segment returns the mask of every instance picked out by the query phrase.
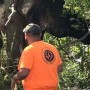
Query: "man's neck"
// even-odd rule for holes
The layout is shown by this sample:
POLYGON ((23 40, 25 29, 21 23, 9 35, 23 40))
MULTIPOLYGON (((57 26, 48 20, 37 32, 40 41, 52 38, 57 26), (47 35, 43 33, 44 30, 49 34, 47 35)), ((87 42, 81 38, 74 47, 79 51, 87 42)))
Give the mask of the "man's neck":
POLYGON ((29 45, 35 42, 40 41, 42 40, 40 39, 33 39, 31 42, 31 39, 29 43, 28 41, 29 45))

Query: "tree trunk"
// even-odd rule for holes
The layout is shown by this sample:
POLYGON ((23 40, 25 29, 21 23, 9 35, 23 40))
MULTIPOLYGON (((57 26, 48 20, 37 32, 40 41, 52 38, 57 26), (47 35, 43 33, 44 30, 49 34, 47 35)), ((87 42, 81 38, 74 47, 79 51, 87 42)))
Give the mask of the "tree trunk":
MULTIPOLYGON (((25 42, 24 38, 23 40, 24 36, 22 31, 25 26, 26 22, 25 17, 22 13, 17 11, 17 12, 14 13, 9 22, 7 26, 5 26, 5 24, 9 17, 7 17, 11 14, 11 10, 9 8, 14 0, 4 0, 4 4, 0 5, 0 30, 4 32, 5 35, 6 33, 7 46, 6 44, 7 48, 6 46, 7 56, 7 58, 9 65, 13 66, 12 65, 17 61, 13 59, 19 59, 21 53, 23 48, 24 48, 24 46, 23 42, 25 42)), ((1 46, 1 42, 0 44, 1 46)))

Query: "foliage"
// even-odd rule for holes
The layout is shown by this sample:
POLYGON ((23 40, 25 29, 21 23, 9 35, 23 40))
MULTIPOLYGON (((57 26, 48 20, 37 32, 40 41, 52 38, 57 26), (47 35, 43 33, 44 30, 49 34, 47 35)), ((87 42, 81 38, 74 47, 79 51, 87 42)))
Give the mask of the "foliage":
POLYGON ((71 38, 63 38, 59 39, 61 38, 56 38, 53 36, 47 33, 46 34, 44 39, 47 43, 48 42, 54 45, 55 45, 60 52, 62 60, 63 60, 63 64, 64 70, 62 73, 61 75, 60 73, 60 86, 64 88, 75 87, 84 89, 82 88, 90 88, 90 84, 89 86, 90 80, 90 69, 89 71, 90 65, 89 66, 90 59, 90 55, 89 57, 90 51, 90 46, 84 45, 80 42, 76 43, 73 45, 65 46, 65 44, 72 41, 73 40, 75 39, 71 38))
POLYGON ((2 37, 3 41, 3 46, 1 50, 0 51, 0 58, 1 62, 0 69, 0 90, 4 90, 3 89, 5 86, 10 87, 10 85, 12 77, 16 71, 16 65, 12 66, 9 65, 11 64, 9 64, 7 55, 6 50, 7 45, 6 41, 6 37, 3 33, 2 35, 3 39, 2 37), (14 69, 15 69, 15 70, 14 71, 14 69))
POLYGON ((90 2, 89 4, 90 0, 65 0, 65 4, 64 7, 71 10, 72 13, 79 13, 79 15, 83 16, 88 19, 90 19, 90 2))
POLYGON ((65 17, 68 21, 69 19, 68 23, 70 23, 70 27, 74 30, 83 30, 83 32, 85 28, 86 29, 89 27, 90 23, 90 5, 89 0, 81 0, 83 1, 75 0, 65 0, 65 2, 63 10, 62 17, 65 17))

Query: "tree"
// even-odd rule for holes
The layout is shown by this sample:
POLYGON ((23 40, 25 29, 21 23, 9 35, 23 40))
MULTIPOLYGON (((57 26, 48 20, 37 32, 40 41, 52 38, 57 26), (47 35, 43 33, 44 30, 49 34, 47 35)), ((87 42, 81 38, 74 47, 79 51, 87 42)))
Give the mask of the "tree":
MULTIPOLYGON (((87 24, 85 19, 81 17, 78 17, 78 13, 75 12, 75 10, 73 14, 71 9, 63 8, 64 3, 65 4, 64 0, 28 0, 4 0, 5 5, 4 20, 8 22, 5 23, 7 24, 3 23, 7 26, 5 28, 7 40, 7 50, 8 58, 12 58, 14 59, 19 57, 20 55, 21 49, 22 51, 21 47, 24 47, 23 41, 25 44, 23 37, 23 33, 22 31, 25 26, 29 23, 35 23, 39 25, 42 29, 44 34, 45 30, 46 31, 51 34, 55 36, 60 38, 70 36, 68 37, 73 37, 78 39, 83 37, 87 32, 88 34, 88 24, 87 24)), ((86 35, 88 36, 83 39, 82 38, 82 42, 86 44, 90 44, 90 36, 86 35)))

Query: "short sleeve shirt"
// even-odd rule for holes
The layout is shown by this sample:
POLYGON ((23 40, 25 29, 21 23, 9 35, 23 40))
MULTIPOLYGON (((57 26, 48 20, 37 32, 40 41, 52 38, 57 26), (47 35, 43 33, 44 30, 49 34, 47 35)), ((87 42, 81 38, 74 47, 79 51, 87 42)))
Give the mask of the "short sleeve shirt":
POLYGON ((57 90, 58 82, 58 75, 57 71, 58 65, 62 64, 62 62, 59 54, 57 50, 53 45, 46 43, 42 41, 38 41, 33 43, 32 44, 25 48, 22 54, 19 62, 18 68, 20 71, 20 68, 26 68, 30 69, 30 73, 27 78, 22 81, 23 86, 25 90, 57 90))

